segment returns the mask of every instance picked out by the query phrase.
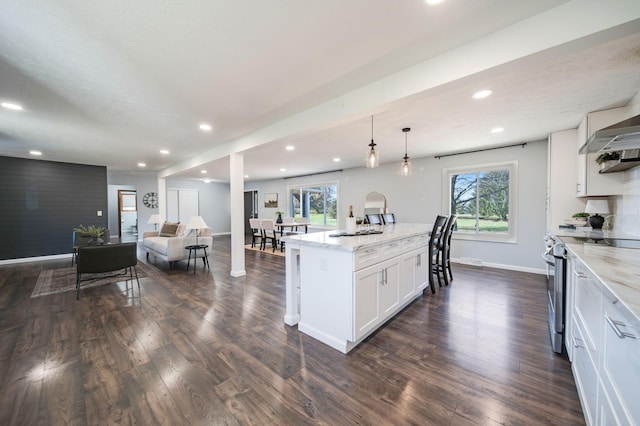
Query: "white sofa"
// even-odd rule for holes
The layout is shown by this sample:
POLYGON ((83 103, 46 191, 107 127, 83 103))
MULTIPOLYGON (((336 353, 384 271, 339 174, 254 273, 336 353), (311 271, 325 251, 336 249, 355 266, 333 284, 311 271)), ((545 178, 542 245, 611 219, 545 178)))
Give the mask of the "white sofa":
MULTIPOLYGON (((168 262, 171 269, 175 261, 183 260, 187 260, 189 256, 189 250, 185 249, 186 246, 196 244, 195 230, 187 230, 185 224, 180 224, 174 236, 160 236, 160 231, 143 232, 143 247, 146 252, 147 261, 150 255, 160 258, 168 262)), ((198 229, 198 244, 205 244, 212 248, 212 238, 210 228, 198 229)))

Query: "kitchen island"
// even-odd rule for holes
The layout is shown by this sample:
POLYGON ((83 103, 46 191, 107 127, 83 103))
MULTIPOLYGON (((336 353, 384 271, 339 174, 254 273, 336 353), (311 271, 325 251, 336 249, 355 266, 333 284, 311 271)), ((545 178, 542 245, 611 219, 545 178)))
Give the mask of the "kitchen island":
POLYGON ((297 235, 284 237, 286 252, 286 306, 285 323, 292 326, 297 324, 299 330, 346 354, 379 327, 418 297, 428 284, 429 263, 428 252, 430 224, 393 224, 378 228, 383 233, 349 236, 336 236, 340 232, 334 231, 297 235))
MULTIPOLYGON (((640 380, 640 250, 636 248, 621 248, 625 246, 636 247, 637 240, 610 239, 611 233, 594 232, 582 235, 564 232, 561 238, 567 249, 566 322, 564 331, 567 354, 572 363, 573 374, 587 424, 640 424, 640 406, 637 402, 637 385, 640 380)), ((619 239, 623 234, 617 233, 619 239)))

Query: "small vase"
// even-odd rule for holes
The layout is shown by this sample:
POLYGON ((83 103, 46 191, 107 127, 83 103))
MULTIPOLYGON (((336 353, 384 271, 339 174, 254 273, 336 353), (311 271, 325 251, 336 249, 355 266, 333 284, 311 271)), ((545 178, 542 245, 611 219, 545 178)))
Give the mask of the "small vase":
POLYGON ((276 223, 280 223, 280 225, 283 221, 281 214, 278 214, 278 216, 276 220, 276 223))

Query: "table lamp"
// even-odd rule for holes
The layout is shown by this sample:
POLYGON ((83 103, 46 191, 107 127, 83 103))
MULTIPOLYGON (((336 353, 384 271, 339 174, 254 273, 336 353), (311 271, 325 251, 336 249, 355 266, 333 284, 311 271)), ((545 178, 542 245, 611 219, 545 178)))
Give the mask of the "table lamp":
POLYGON ((189 221, 187 225, 187 229, 195 229, 196 231, 196 245, 198 245, 198 239, 199 229, 206 228, 208 227, 201 216, 192 216, 189 221))
POLYGON ((154 228, 156 232, 157 230, 157 226, 158 224, 163 222, 160 215, 158 214, 152 214, 149 219, 147 223, 154 224, 154 228))
POLYGON ((596 200, 588 199, 585 209, 585 212, 593 215, 589 217, 589 223, 593 230, 601 230, 603 226, 605 218, 599 214, 609 214, 609 208, 607 200, 596 200))

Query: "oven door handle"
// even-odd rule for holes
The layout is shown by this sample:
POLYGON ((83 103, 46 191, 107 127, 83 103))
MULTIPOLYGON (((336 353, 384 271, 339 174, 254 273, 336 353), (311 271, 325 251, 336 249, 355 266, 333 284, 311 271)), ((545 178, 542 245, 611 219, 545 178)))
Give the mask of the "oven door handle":
MULTIPOLYGON (((555 267, 555 260, 551 260, 548 256, 549 256, 549 253, 546 253, 546 252, 541 255, 543 260, 549 265, 555 267)), ((551 256, 552 258, 554 257, 552 256, 551 256)))

